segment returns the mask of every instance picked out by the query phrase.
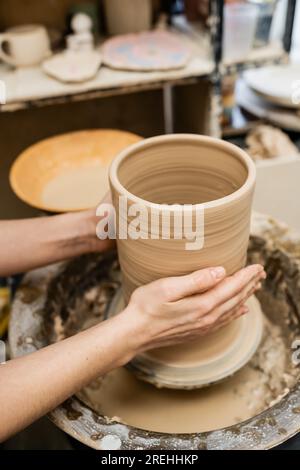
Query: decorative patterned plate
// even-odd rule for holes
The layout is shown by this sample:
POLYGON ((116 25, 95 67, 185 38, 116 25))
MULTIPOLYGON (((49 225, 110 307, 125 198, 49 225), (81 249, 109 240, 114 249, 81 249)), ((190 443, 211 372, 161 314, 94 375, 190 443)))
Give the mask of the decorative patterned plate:
POLYGON ((175 34, 159 30, 157 31, 145 32, 137 34, 133 34, 114 37, 105 42, 103 46, 103 61, 107 66, 118 69, 143 71, 166 70, 183 68, 188 62, 191 57, 191 49, 175 34))
POLYGON ((58 54, 43 62, 42 67, 45 73, 62 82, 74 83, 83 82, 92 79, 97 73, 102 61, 101 53, 94 51, 77 52, 69 51, 58 54))

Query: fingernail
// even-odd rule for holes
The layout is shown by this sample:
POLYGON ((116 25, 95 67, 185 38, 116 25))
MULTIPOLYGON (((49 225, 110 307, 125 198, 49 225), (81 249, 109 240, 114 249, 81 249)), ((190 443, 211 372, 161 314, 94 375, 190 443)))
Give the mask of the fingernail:
POLYGON ((261 289, 262 288, 262 284, 260 283, 258 283, 255 289, 256 291, 261 289))
POLYGON ((211 273, 216 279, 220 279, 224 277, 226 273, 225 269, 223 268, 225 267, 219 267, 211 269, 211 273))
POLYGON ((261 265, 257 265, 257 273, 260 273, 264 271, 264 267, 261 265))

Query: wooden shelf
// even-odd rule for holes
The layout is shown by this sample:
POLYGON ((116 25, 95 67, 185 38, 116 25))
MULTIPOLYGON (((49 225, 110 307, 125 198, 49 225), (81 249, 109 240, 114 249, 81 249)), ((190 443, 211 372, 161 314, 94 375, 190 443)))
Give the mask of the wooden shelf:
MULTIPOLYGON (((0 80, 3 80, 6 86, 7 96, 6 105, 0 105, 0 111, 12 111, 29 108, 98 98, 161 88, 166 84, 179 85, 194 83, 202 77, 213 79, 216 67, 213 56, 209 33, 204 31, 199 24, 191 25, 185 22, 179 23, 170 28, 183 41, 189 44, 193 51, 193 57, 187 66, 180 70, 149 72, 136 72, 115 70, 102 66, 95 78, 84 83, 74 84, 62 83, 46 75, 40 67, 14 69, 2 63, 0 65, 0 80)), ((224 63, 219 67, 222 75, 233 73, 261 65, 282 62, 288 59, 288 55, 284 51, 281 43, 273 43, 267 46, 254 49, 244 61, 224 63)))
POLYGON ((254 48, 246 58, 242 61, 232 62, 228 62, 224 61, 221 65, 221 72, 223 75, 242 71, 251 68, 264 65, 270 65, 276 63, 287 61, 289 56, 284 50, 282 44, 279 42, 275 42, 263 47, 254 48))
POLYGON ((1 106, 1 111, 12 111, 25 108, 67 102, 121 94, 162 87, 166 84, 178 84, 189 83, 194 80, 212 74, 214 67, 208 36, 200 41, 198 36, 194 37, 178 33, 179 37, 191 45, 193 52, 193 57, 186 67, 179 70, 148 72, 136 72, 115 70, 102 66, 95 78, 84 83, 74 84, 62 83, 46 75, 40 67, 13 69, 3 64, 0 65, 0 79, 5 82, 7 93, 6 104, 1 106))

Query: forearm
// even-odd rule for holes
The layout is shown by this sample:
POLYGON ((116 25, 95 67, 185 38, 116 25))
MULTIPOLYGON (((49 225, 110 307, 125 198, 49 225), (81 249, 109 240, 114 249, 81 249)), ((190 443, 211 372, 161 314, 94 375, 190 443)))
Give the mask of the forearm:
POLYGON ((49 264, 74 257, 97 249, 101 249, 100 244, 105 248, 105 242, 97 241, 96 234, 96 225, 97 221, 93 211, 83 211, 85 212, 16 221, 0 221, 0 276, 5 276, 26 271, 49 264))
POLYGON ((0 442, 27 426, 37 419, 56 407, 70 396, 98 377, 103 375, 109 371, 126 363, 139 351, 139 337, 126 320, 126 314, 120 317, 104 322, 93 328, 61 342, 24 357, 10 361, 0 366, 0 399, 1 409, 0 432, 0 442))

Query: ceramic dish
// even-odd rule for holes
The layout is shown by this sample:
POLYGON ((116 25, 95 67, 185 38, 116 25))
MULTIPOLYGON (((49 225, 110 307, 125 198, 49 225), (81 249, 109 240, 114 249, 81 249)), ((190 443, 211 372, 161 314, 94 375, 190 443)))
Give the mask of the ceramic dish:
POLYGON ((41 141, 25 150, 15 161, 10 172, 10 181, 12 189, 19 198, 26 203, 36 208, 51 212, 61 212, 81 210, 96 207, 101 200, 109 190, 108 177, 108 168, 113 158, 122 150, 128 146, 141 140, 141 137, 131 133, 107 129, 109 130, 90 130, 64 134, 41 141))
POLYGON ((80 83, 92 79, 97 73, 102 61, 101 53, 94 51, 77 52, 69 51, 58 54, 43 62, 42 67, 43 71, 52 77, 62 82, 73 83, 80 83))
POLYGON ((103 56, 103 61, 107 66, 118 69, 142 71, 169 70, 182 68, 187 64, 191 57, 191 49, 175 34, 164 31, 154 31, 120 36, 110 39, 104 43, 102 50, 103 56))
POLYGON ((244 73, 244 78, 249 87, 251 88, 271 103, 292 108, 300 108, 300 65, 292 64, 287 65, 277 65, 249 70, 244 73))
POLYGON ((300 131, 300 112, 295 109, 289 109, 271 103, 264 98, 249 87, 243 79, 237 81, 236 92, 236 100, 237 104, 248 112, 261 119, 263 119, 283 129, 286 129, 298 132, 300 131))

